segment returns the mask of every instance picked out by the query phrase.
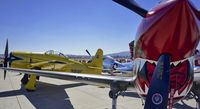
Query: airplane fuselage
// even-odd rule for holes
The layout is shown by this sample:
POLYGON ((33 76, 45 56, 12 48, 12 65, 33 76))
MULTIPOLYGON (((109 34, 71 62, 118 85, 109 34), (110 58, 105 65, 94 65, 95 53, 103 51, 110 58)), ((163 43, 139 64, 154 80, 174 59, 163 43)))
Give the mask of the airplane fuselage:
POLYGON ((67 57, 59 55, 49 54, 43 53, 45 54, 39 53, 38 53, 20 52, 11 52, 10 55, 10 66, 14 68, 34 69, 53 71, 71 72, 75 73, 100 74, 101 74, 102 70, 102 68, 97 66, 89 65, 91 63, 83 63, 76 61, 73 60, 67 57))

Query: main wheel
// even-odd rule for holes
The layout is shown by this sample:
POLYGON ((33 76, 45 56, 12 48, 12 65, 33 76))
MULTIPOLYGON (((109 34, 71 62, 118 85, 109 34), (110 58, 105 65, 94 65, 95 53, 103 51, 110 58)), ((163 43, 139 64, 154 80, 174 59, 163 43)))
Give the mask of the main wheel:
POLYGON ((113 92, 111 91, 109 91, 109 97, 112 98, 113 98, 113 92))
POLYGON ((114 63, 112 68, 114 69, 112 70, 116 70, 118 66, 118 64, 114 63))
POLYGON ((24 74, 23 78, 21 79, 21 83, 24 85, 28 83, 29 79, 28 80, 29 76, 28 74, 24 74))
POLYGON ((115 92, 115 96, 113 91, 109 91, 109 97, 113 99, 113 94, 115 97, 114 96, 115 100, 118 96, 117 92, 116 94, 115 92))

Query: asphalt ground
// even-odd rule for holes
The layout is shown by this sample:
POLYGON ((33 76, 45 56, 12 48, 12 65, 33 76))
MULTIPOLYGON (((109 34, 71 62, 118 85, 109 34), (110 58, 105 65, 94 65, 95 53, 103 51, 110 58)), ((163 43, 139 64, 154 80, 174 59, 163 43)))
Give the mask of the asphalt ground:
MULTIPOLYGON (((104 88, 96 86, 87 85, 82 83, 75 82, 64 80, 55 79, 43 77, 40 78, 40 81, 37 82, 37 90, 33 92, 27 92, 21 84, 20 79, 21 81, 22 76, 17 73, 9 72, 7 73, 7 77, 4 81, 3 76, 3 72, 4 71, 0 70, 0 109, 111 109, 112 101, 108 96, 109 88, 104 88)), ((123 93, 123 96, 119 96, 117 100, 117 109, 143 109, 142 101, 141 100, 137 94, 134 89, 130 90, 125 93, 123 93)), ((195 109, 196 105, 196 103, 194 99, 189 99, 191 100, 184 100, 174 105, 174 109, 195 109)))

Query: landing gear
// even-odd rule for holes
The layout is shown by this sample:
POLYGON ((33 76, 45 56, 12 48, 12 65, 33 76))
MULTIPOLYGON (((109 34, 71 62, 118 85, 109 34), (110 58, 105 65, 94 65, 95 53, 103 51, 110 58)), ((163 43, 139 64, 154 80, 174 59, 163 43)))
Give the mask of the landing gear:
POLYGON ((36 89, 36 75, 31 74, 29 80, 25 86, 25 89, 30 92, 31 91, 35 91, 36 89))
POLYGON ((200 91, 199 86, 200 88, 200 83, 195 82, 193 85, 193 86, 190 93, 191 93, 191 94, 196 101, 197 102, 197 106, 196 109, 200 109, 200 91))
MULTIPOLYGON (((36 67, 32 69, 36 70, 41 70, 41 68, 39 67, 36 67)), ((40 76, 36 76, 36 79, 39 80, 40 76)))
POLYGON ((116 63, 114 63, 112 68, 114 69, 112 70, 116 70, 118 66, 116 63))
POLYGON ((112 109, 116 109, 117 103, 117 98, 120 94, 120 91, 115 90, 114 92, 114 90, 110 90, 109 93, 109 97, 112 98, 112 109))
MULTIPOLYGON (((22 85, 24 85, 26 90, 29 92, 37 90, 36 89, 36 80, 39 80, 39 76, 37 76, 33 74, 24 74, 23 78, 21 80, 22 85)), ((42 68, 36 67, 32 69, 39 70, 42 68)))
POLYGON ((22 85, 23 85, 27 84, 29 79, 29 75, 28 74, 24 74, 23 78, 21 80, 22 85))
POLYGON ((110 89, 109 93, 109 97, 112 98, 112 109, 116 109, 117 103, 117 97, 123 92, 127 90, 127 85, 125 84, 120 84, 120 82, 114 82, 110 84, 111 91, 110 89))
POLYGON ((36 79, 39 80, 40 76, 36 76, 36 79))

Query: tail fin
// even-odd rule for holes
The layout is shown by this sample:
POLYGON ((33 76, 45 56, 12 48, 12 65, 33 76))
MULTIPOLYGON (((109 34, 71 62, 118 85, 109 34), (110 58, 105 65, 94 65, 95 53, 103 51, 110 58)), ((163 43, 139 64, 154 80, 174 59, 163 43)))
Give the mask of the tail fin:
POLYGON ((95 55, 92 59, 90 63, 87 63, 87 65, 91 65, 90 66, 102 68, 103 64, 102 66, 103 62, 103 50, 102 49, 98 49, 95 55))

